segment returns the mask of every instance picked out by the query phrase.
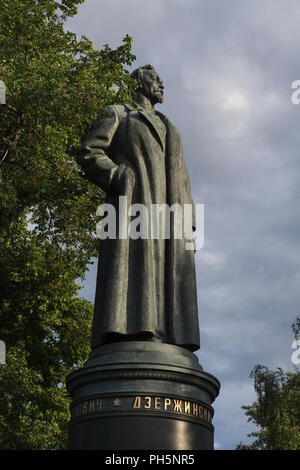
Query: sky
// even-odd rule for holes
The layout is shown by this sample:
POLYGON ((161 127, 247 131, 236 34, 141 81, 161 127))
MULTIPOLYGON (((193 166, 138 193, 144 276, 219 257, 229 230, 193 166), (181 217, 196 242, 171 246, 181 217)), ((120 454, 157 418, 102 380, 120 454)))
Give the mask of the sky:
MULTIPOLYGON (((68 22, 67 29, 90 38, 97 49, 108 43, 111 48, 118 47, 126 34, 133 37, 133 52, 137 59, 130 70, 149 63, 155 66, 164 81, 164 103, 156 107, 177 126, 181 134, 186 162, 190 175, 192 194, 195 203, 204 205, 205 221, 204 248, 196 253, 196 266, 201 349, 196 353, 203 368, 221 381, 221 392, 214 404, 215 449, 234 449, 240 441, 251 442, 247 434, 257 429, 255 425, 248 423, 241 406, 251 404, 256 398, 250 373, 255 364, 261 364, 273 369, 294 370, 291 359, 293 336, 290 326, 299 313, 300 289, 300 222, 299 217, 300 195, 300 106, 292 102, 292 82, 300 79, 300 2, 294 0, 86 0, 75 17, 68 22)), ((93 302, 95 293, 96 263, 87 274, 81 294, 93 302)))

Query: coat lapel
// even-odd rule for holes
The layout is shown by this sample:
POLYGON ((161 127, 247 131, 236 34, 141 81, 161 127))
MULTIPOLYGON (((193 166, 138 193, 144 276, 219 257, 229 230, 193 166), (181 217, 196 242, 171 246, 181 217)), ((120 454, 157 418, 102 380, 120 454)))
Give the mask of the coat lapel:
MULTIPOLYGON (((156 120, 153 118, 153 114, 150 112, 145 111, 145 110, 140 107, 136 108, 130 103, 126 103, 125 107, 130 111, 134 111, 139 113, 139 114, 147 123, 154 131, 154 133, 157 139, 163 150, 165 149, 165 134, 162 133, 162 131, 157 124, 156 120)), ((161 113, 156 113, 161 116, 162 116, 161 113)))

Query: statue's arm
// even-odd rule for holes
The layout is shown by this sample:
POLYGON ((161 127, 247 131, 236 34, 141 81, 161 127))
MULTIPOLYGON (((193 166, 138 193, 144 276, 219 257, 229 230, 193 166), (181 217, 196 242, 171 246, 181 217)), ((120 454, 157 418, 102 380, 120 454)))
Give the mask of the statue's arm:
POLYGON ((109 116, 102 116, 94 121, 88 134, 83 141, 82 145, 77 154, 77 161, 84 171, 87 178, 106 192, 109 190, 113 177, 118 167, 108 155, 112 140, 120 121, 118 114, 112 105, 108 108, 109 116))

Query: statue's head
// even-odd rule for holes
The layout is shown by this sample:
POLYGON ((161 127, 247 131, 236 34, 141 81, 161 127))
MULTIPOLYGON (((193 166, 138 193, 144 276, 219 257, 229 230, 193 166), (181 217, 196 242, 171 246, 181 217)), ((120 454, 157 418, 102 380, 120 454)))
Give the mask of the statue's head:
POLYGON ((131 77, 135 79, 138 83, 138 87, 137 92, 140 93, 149 99, 152 105, 163 102, 163 92, 164 88, 163 83, 160 77, 152 65, 146 65, 136 69, 131 73, 131 77))

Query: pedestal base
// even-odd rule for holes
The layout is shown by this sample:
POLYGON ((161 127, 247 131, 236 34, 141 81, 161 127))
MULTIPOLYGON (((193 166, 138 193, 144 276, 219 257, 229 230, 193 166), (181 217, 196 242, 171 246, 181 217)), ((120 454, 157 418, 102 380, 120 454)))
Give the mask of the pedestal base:
POLYGON ((196 450, 213 449, 212 403, 218 394, 220 385, 217 379, 203 370, 194 354, 184 348, 158 342, 136 341, 113 343, 97 348, 83 368, 74 371, 67 378, 67 388, 72 398, 71 415, 69 426, 69 449, 94 450, 196 450))

